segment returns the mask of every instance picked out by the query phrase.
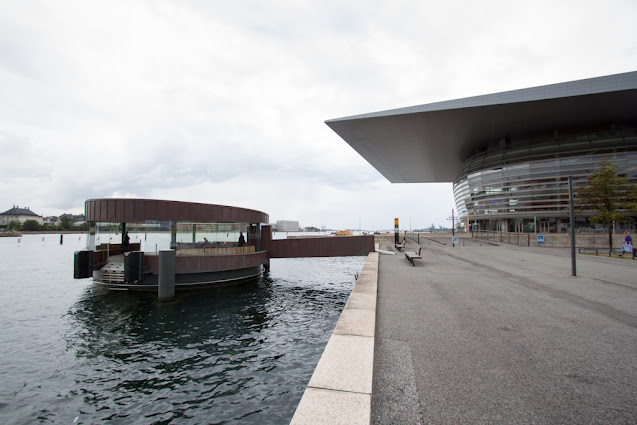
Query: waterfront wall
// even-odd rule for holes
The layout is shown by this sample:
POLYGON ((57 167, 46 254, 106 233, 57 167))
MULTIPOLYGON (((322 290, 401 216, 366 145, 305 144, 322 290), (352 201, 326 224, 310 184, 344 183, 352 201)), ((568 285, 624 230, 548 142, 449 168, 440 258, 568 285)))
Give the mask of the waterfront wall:
MULTIPOLYGON (((474 239, 492 241, 499 243, 508 243, 521 246, 537 246, 537 234, 519 233, 481 232, 480 234, 474 233, 474 239)), ((579 248, 597 248, 601 249, 608 248, 608 234, 600 233, 594 234, 576 234, 576 240, 575 245, 579 248)), ((547 247, 562 248, 566 248, 570 247, 570 234, 557 234, 545 233, 543 246, 547 247)), ((613 248, 621 248, 624 238, 624 234, 612 234, 613 248)))
POLYGON ((374 240, 374 235, 342 236, 332 236, 286 239, 272 239, 271 226, 269 225, 262 226, 261 241, 261 249, 268 251, 270 258, 324 257, 347 256, 365 256, 375 251, 374 240))
POLYGON ((364 235, 362 236, 348 236, 340 237, 336 236, 319 238, 295 239, 272 240, 268 251, 271 258, 323 257, 348 256, 364 256, 374 251, 374 237, 370 235, 364 235))
MULTIPOLYGON (((460 232, 454 234, 462 240, 467 239, 471 239, 475 242, 486 241, 490 243, 537 247, 537 234, 533 233, 491 232, 485 232, 478 233, 460 232)), ((608 248, 608 234, 604 233, 584 233, 580 234, 576 234, 576 248, 596 248, 603 249, 608 248)), ((543 247, 560 248, 566 248, 570 247, 570 235, 566 233, 543 233, 544 239, 543 247)), ((436 240, 449 244, 451 243, 452 234, 450 233, 406 233, 415 241, 420 234, 421 244, 427 244, 427 239, 436 240)), ((375 242, 381 245, 394 245, 394 234, 375 234, 375 242)), ((624 240, 624 234, 613 234, 613 247, 620 249, 624 240)), ((400 231, 400 241, 405 237, 405 232, 400 231)), ((635 239, 634 235, 631 236, 635 239)))
POLYGON ((371 421, 371 396, 372 392, 378 275, 379 254, 375 252, 369 254, 347 302, 292 419, 291 425, 338 424, 359 425, 369 425, 371 421))
MULTIPOLYGON (((374 237, 375 243, 382 245, 393 245, 395 240, 395 236, 394 233, 383 233, 381 234, 374 234, 374 237)), ((404 232, 401 232, 400 234, 401 240, 404 236, 404 232)))

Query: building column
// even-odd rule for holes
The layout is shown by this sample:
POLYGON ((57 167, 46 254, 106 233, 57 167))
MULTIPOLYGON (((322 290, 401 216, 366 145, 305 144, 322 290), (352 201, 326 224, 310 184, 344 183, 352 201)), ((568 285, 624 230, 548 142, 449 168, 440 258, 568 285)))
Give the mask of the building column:
POLYGON ((176 239, 177 227, 177 222, 175 221, 171 221, 170 228, 171 237, 170 242, 170 249, 175 250, 177 245, 176 239))

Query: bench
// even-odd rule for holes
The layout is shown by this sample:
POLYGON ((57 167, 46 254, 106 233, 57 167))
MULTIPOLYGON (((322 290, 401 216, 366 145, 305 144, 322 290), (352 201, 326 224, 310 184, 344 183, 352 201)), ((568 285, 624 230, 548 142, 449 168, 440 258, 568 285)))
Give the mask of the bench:
POLYGON ((418 253, 415 252, 405 251, 405 255, 407 259, 411 262, 412 266, 415 266, 414 260, 417 259, 422 259, 421 254, 421 249, 423 248, 419 248, 418 253))
POLYGON ((396 244, 395 243, 395 247, 400 251, 402 251, 402 248, 406 247, 405 246, 404 244, 400 243, 396 244))

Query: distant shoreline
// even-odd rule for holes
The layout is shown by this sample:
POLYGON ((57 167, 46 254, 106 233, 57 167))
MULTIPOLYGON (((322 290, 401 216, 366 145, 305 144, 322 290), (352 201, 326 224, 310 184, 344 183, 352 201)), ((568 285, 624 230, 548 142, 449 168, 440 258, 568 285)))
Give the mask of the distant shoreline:
POLYGON ((9 232, 0 232, 0 237, 19 237, 23 235, 19 232, 16 232, 13 231, 9 232))
POLYGON ((85 234, 86 230, 82 231, 60 230, 50 230, 48 231, 44 230, 41 230, 37 231, 22 231, 20 232, 24 235, 30 234, 28 235, 41 234, 85 234))

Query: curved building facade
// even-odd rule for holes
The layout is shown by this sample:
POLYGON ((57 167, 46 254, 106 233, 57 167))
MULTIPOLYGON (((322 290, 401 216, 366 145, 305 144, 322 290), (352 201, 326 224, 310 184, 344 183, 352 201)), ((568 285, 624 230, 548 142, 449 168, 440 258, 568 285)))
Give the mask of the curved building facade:
MULTIPOLYGON (((534 231, 556 233, 568 232, 569 206, 568 177, 572 175, 574 190, 586 183, 587 177, 599 167, 600 160, 611 159, 619 174, 626 176, 631 184, 637 184, 637 128, 628 127, 611 131, 601 131, 547 139, 543 140, 509 141, 502 146, 489 149, 468 159, 454 181, 454 195, 459 214, 476 230, 489 230, 509 232, 525 232, 534 231)), ((577 227, 587 227, 585 217, 579 217, 577 227)), ((631 217, 623 224, 630 229, 635 227, 631 217)))
MULTIPOLYGON (((568 230, 569 203, 568 177, 572 175, 575 191, 598 168, 600 160, 609 159, 631 184, 637 184, 637 72, 620 74, 378 112, 330 120, 325 122, 392 183, 453 182, 454 195, 459 215, 472 229, 509 232, 564 232, 568 230)), ((634 217, 615 229, 635 228, 634 217)), ((576 225, 581 228, 589 227, 585 217, 579 217, 576 225)))

